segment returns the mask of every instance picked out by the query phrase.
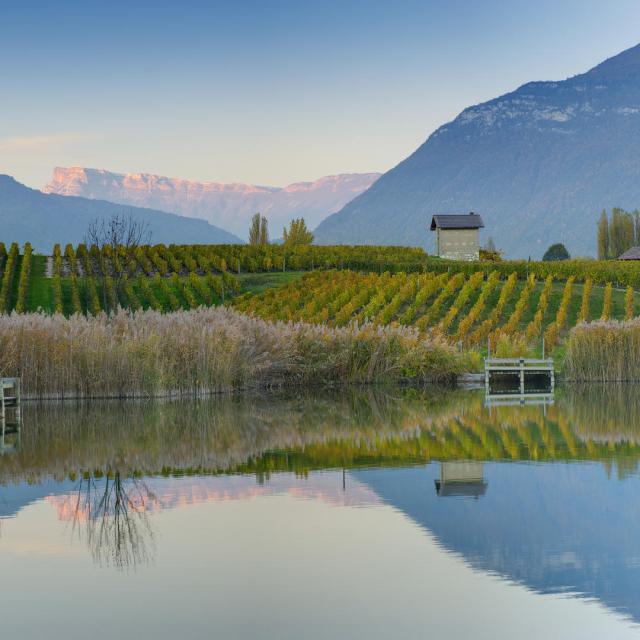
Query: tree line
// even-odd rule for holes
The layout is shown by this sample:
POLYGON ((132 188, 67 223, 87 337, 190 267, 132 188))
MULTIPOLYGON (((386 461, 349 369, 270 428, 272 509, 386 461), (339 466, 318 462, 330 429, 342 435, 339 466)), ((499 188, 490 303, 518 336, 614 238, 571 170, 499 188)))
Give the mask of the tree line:
MULTIPOLYGON (((290 248, 305 245, 310 245, 313 241, 314 235, 308 230, 304 218, 299 218, 291 221, 288 229, 283 228, 283 243, 286 248, 290 248)), ((252 218, 249 233, 249 244, 255 246, 269 244, 269 239, 268 222, 265 216, 257 212, 252 218)))
POLYGON ((610 217, 606 210, 602 211, 598 224, 597 248, 598 248, 598 260, 615 259, 632 247, 640 245, 640 209, 629 212, 619 208, 613 208, 610 217))

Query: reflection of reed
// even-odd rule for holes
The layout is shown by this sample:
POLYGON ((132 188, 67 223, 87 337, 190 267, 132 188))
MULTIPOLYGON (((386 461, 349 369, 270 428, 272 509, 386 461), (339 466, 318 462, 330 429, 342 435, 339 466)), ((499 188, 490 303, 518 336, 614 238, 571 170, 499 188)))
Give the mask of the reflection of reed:
POLYGON ((118 471, 107 476, 103 483, 97 483, 93 476, 81 479, 75 496, 69 496, 69 500, 74 500, 73 511, 73 534, 85 540, 92 553, 94 561, 101 566, 113 566, 119 569, 136 567, 151 561, 155 550, 154 537, 150 522, 147 516, 146 503, 156 501, 155 497, 144 482, 136 479, 125 482, 118 471))
POLYGON ((0 461, 0 481, 13 479, 36 480, 44 475, 72 479, 89 470, 119 469, 125 477, 131 475, 187 473, 248 472, 263 477, 274 471, 285 470, 304 473, 313 468, 420 463, 432 460, 543 460, 570 459, 617 460, 619 469, 633 469, 631 461, 640 459, 640 443, 636 443, 631 425, 639 423, 640 403, 628 388, 598 396, 596 390, 564 390, 556 404, 545 411, 536 406, 484 408, 480 392, 367 389, 299 396, 242 395, 187 402, 94 402, 83 404, 25 405, 21 451, 0 461))
POLYGON ((562 403, 563 407, 577 431, 593 438, 609 442, 624 441, 635 443, 640 443, 640 396, 637 386, 625 384, 604 384, 602 385, 577 385, 567 388, 563 394, 562 403))
POLYGON ((117 468, 126 476, 133 473, 146 474, 229 470, 269 450, 302 448, 309 444, 352 438, 371 447, 381 438, 410 438, 427 413, 433 417, 452 411, 459 403, 460 393, 443 393, 436 389, 422 393, 378 390, 354 391, 349 392, 284 395, 255 395, 225 396, 195 401, 149 401, 25 404, 22 449, 12 460, 0 460, 0 479, 18 478, 34 480, 45 474, 61 479, 87 470, 117 468))

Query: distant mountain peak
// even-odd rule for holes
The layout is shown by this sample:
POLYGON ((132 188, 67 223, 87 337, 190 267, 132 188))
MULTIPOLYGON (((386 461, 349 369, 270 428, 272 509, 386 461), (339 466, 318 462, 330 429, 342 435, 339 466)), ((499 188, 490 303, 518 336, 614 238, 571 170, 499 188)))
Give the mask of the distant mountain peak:
POLYGON ((43 192, 107 200, 121 204, 149 207, 189 217, 199 217, 242 236, 246 236, 251 216, 259 211, 268 217, 273 235, 280 233, 282 228, 294 217, 304 217, 311 228, 368 188, 381 175, 376 173, 358 174, 341 174, 326 176, 315 181, 294 183, 283 187, 262 186, 238 183, 201 182, 145 173, 118 173, 100 169, 77 167, 55 167, 51 182, 43 188, 43 192))

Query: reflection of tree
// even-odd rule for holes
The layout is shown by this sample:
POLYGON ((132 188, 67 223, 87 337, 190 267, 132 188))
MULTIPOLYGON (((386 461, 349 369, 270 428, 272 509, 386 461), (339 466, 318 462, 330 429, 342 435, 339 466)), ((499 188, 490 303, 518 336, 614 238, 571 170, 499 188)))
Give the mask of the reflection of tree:
POLYGON ((150 562, 155 552, 155 543, 153 530, 148 515, 149 507, 158 503, 158 499, 143 480, 135 478, 124 481, 119 471, 106 476, 104 482, 96 482, 96 478, 92 476, 82 478, 78 486, 77 495, 73 512, 73 531, 77 533, 79 538, 84 537, 92 553, 94 561, 101 566, 113 566, 120 569, 138 566, 150 562))

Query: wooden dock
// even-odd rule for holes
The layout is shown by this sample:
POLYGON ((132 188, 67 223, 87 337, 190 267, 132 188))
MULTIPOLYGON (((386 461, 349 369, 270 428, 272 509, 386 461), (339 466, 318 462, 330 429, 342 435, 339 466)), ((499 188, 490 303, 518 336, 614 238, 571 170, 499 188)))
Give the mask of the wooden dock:
POLYGON ((502 377, 517 376, 519 383, 519 391, 522 396, 525 392, 525 384, 527 377, 537 376, 547 378, 549 382, 549 388, 553 390, 555 383, 555 377, 554 364, 552 359, 502 358, 493 358, 489 357, 484 360, 485 380, 485 387, 488 395, 490 393, 492 377, 498 376, 502 377))

